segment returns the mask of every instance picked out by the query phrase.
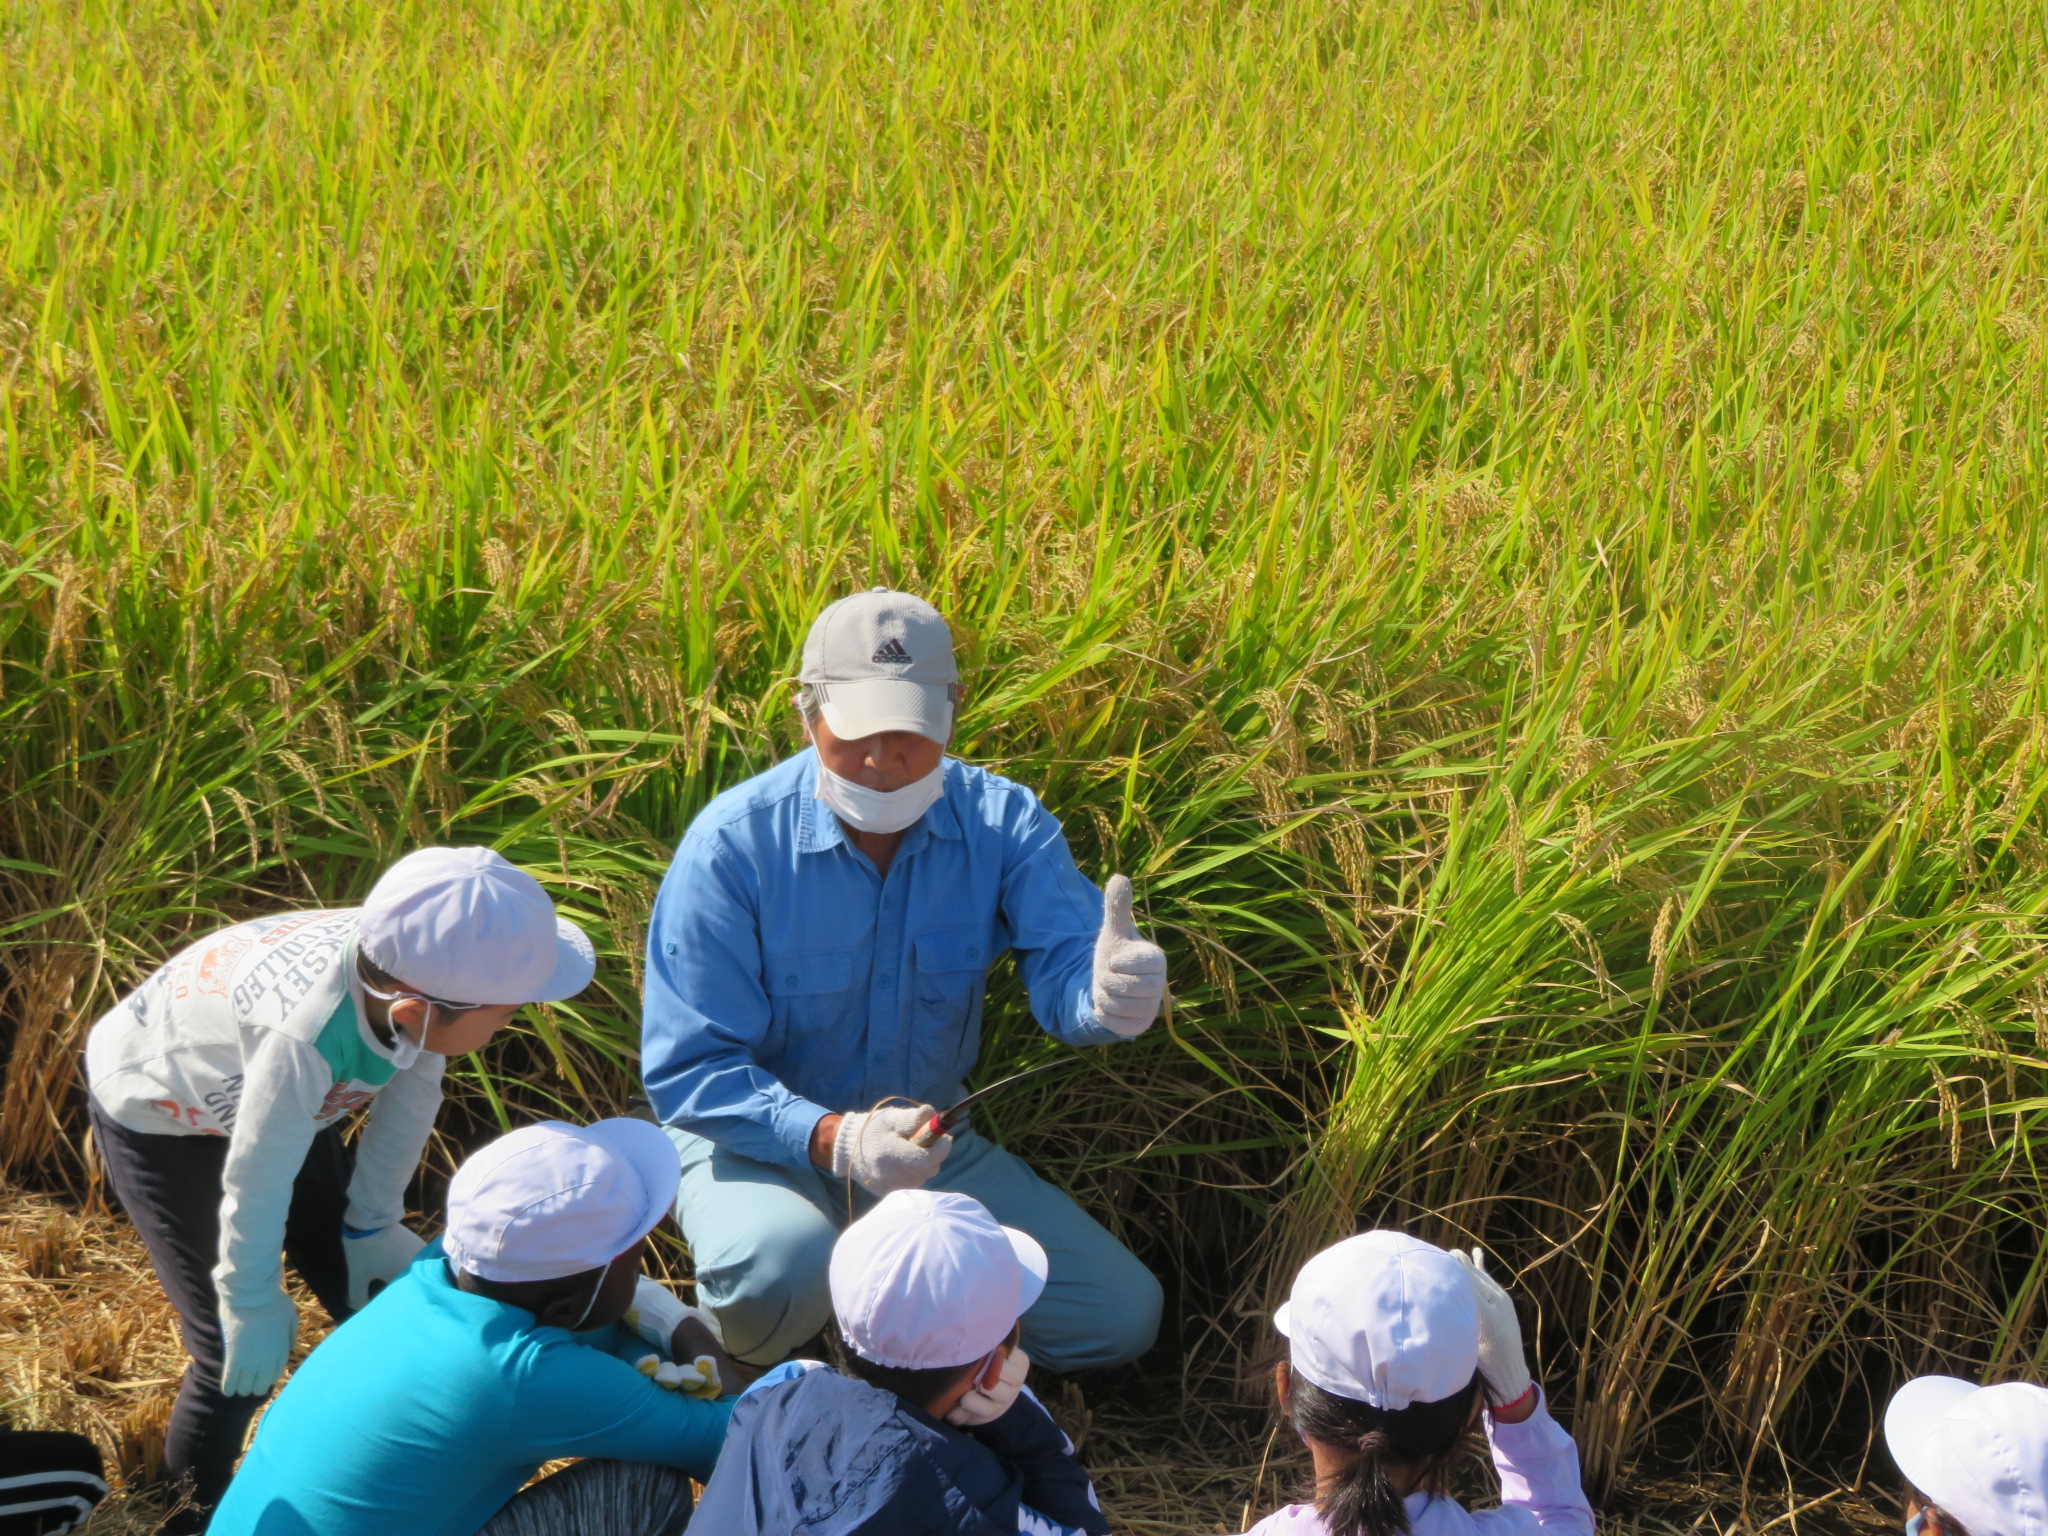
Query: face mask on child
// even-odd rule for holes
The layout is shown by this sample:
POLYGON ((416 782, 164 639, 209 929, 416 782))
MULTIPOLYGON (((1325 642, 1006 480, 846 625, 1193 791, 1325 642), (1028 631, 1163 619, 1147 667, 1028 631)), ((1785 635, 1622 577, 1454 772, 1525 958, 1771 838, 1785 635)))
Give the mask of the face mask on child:
POLYGON ((1912 1514, 1905 1522, 1905 1536, 1922 1536, 1927 1512, 1924 1508, 1912 1514))
POLYGON ((463 1010, 417 994, 381 991, 358 979, 363 991, 368 996, 389 1003, 409 999, 426 1003, 429 1011, 421 1026, 421 1038, 417 1039, 396 1019, 387 1017, 391 1033, 390 1058, 395 1069, 403 1071, 415 1064, 423 1053, 425 1033, 433 1023, 433 1010, 439 1008, 459 1012, 463 1010))
POLYGON ((944 760, 929 775, 893 791, 877 791, 835 774, 821 762, 815 796, 857 832, 880 834, 901 832, 916 822, 943 794, 944 760))
POLYGON ((391 1053, 391 1059, 395 1070, 406 1070, 416 1063, 423 1051, 423 1042, 414 1039, 406 1029, 394 1020, 392 1026, 394 1038, 391 1053))
POLYGON ((1006 1413, 1022 1390, 1030 1363, 1028 1356, 1021 1346, 1012 1346, 998 1381, 992 1388, 979 1385, 982 1374, 994 1352, 976 1364, 974 1371, 975 1386, 946 1416, 947 1422, 964 1428, 990 1422, 1006 1413))

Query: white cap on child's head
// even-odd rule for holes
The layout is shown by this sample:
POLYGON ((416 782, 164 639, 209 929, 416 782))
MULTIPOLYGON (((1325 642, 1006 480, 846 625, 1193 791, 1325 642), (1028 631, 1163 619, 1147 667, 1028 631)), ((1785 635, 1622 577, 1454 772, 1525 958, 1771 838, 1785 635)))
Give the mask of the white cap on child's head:
POLYGON ((1381 1409, 1394 1410, 1451 1397, 1471 1381, 1478 1367, 1479 1311, 1468 1273, 1448 1252, 1405 1234, 1381 1229, 1345 1239, 1311 1258, 1298 1273, 1289 1298, 1274 1315, 1277 1330, 1290 1341, 1290 1369, 1327 1392, 1381 1409))
POLYGON ((673 1146, 660 1128, 639 1119, 614 1118, 579 1127, 555 1120, 525 1126, 489 1143, 465 1160, 449 1184, 444 1251, 458 1267, 487 1280, 517 1282, 557 1279, 605 1266, 651 1232, 672 1205, 680 1183, 680 1164, 673 1146))
POLYGON ((556 915, 552 901, 534 878, 488 848, 435 848, 417 850, 394 863, 372 888, 361 909, 357 942, 363 956, 380 970, 433 999, 479 1004, 516 1004, 564 999, 584 989, 594 973, 594 951, 582 929, 556 915))
POLYGON ((1886 1443, 1903 1476, 1932 1503, 1958 1521, 1971 1536, 2044 1536, 2048 1531, 2048 1388, 2016 1381, 1985 1387, 1952 1377, 1929 1376, 1913 1380, 1900 1389, 1887 1408, 1884 1426, 1886 1443))
POLYGON ((959 1193, 902 1189, 889 1194, 839 1236, 830 1259, 829 1282, 835 1315, 846 1344, 859 1356, 880 1365, 916 1369, 964 1366, 978 1361, 1008 1338, 1017 1320, 1041 1295, 1047 1272, 1046 1252, 1029 1234, 999 1225, 980 1202, 959 1193))

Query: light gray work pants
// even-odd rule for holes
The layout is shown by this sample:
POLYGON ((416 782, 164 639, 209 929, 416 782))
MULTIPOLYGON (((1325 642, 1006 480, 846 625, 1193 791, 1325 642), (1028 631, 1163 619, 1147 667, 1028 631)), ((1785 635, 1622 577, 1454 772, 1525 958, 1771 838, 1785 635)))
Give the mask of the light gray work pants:
MULTIPOLYGON (((847 1184, 814 1167, 798 1170, 745 1158, 690 1132, 668 1127, 681 1159, 682 1181, 674 1212, 694 1258, 699 1303, 717 1319, 726 1349, 743 1362, 773 1365, 816 1334, 831 1316, 826 1270, 834 1240, 849 1218, 847 1184)), ((1127 1362, 1147 1350, 1157 1335, 1163 1299, 1159 1282, 1130 1252, 1068 1196, 1017 1158, 969 1129, 956 1133, 954 1148, 927 1187, 966 1194, 980 1201, 1000 1223, 1029 1232, 1048 1252, 1048 1282, 1040 1300, 1024 1315, 1022 1344, 1034 1361, 1060 1373, 1127 1362)), ((856 1217, 872 1206, 875 1198, 855 1186, 851 1212, 856 1217)))

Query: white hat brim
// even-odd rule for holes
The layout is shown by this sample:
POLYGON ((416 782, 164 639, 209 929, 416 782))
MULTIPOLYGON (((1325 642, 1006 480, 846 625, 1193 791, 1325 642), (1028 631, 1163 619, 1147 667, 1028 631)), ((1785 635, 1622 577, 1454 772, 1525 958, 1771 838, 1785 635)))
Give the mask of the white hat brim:
MULTIPOLYGON (((1374 1407, 1382 1406, 1359 1394, 1358 1389, 1344 1387, 1324 1378, 1311 1363, 1304 1361, 1294 1349, 1290 1348, 1288 1361, 1290 1370, 1320 1389, 1333 1395, 1353 1401, 1363 1401, 1374 1407)), ((1276 1331, 1292 1345, 1291 1316, 1291 1300, 1282 1302, 1275 1312, 1273 1320, 1276 1331)))
POLYGON ((1033 1306, 1043 1293, 1049 1270, 1048 1258, 1042 1245, 1029 1234, 1019 1229, 1003 1226, 1002 1230, 1009 1241, 1024 1272, 1024 1281, 1020 1288, 1018 1311, 1020 1317, 1033 1306))
POLYGON ((573 997, 589 985, 594 975, 595 965, 594 949, 589 938, 579 926, 557 915, 557 948, 554 968, 542 991, 537 996, 518 1000, 524 1002, 553 1002, 573 997))
POLYGON ((585 1134, 602 1145, 635 1170, 646 1192, 635 1241, 648 1236, 673 1207, 680 1189, 681 1161, 675 1145, 661 1128, 638 1118, 616 1117, 597 1121, 583 1128, 585 1134))
POLYGON ((834 736, 842 740, 856 740, 889 731, 901 731, 916 734, 943 745, 951 738, 952 708, 947 688, 890 677, 817 685, 820 711, 834 736))
POLYGON ((1973 1383, 1954 1377, 1926 1376, 1911 1380, 1895 1394, 1884 1414, 1884 1437, 1889 1450, 1904 1479, 1939 1506, 1944 1502, 1940 1485, 1947 1462, 1946 1433, 1941 1423, 1959 1404, 1980 1389, 1973 1383))

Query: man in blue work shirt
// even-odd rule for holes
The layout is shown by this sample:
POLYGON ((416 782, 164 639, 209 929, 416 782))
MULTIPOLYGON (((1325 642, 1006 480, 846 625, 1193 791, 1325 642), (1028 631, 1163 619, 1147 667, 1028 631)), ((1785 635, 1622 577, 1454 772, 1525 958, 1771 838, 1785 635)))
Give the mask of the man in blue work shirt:
POLYGON ((799 699, 811 748, 715 798, 686 832, 650 919, 641 1062, 650 1098, 682 1158, 676 1214, 694 1256, 700 1301, 718 1321, 726 1348, 743 1362, 771 1364, 816 1333, 831 1314, 826 1271, 839 1227, 892 1189, 923 1187, 964 1193, 1047 1249, 1049 1282, 1021 1323, 1029 1354, 1058 1371, 1120 1363, 1141 1354, 1155 1338, 1162 1297, 1157 1279, 1069 1197, 967 1126, 920 1146, 935 1107, 955 1103, 977 1058, 985 972, 1006 950, 1014 952, 1041 1027, 1077 1047, 1136 1037, 1153 1022, 1165 995, 1165 957, 1131 922, 1129 880, 1113 876, 1107 898, 1077 869, 1058 822, 1026 787, 945 755, 959 699, 958 673, 945 620, 921 599, 880 588, 838 601, 818 617, 805 643, 799 699))

